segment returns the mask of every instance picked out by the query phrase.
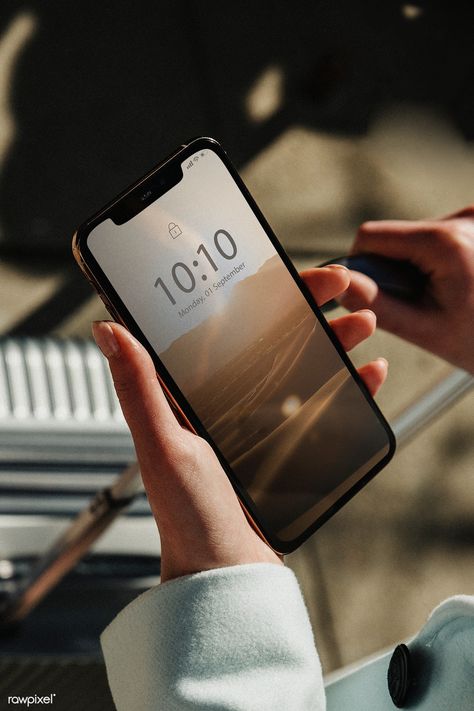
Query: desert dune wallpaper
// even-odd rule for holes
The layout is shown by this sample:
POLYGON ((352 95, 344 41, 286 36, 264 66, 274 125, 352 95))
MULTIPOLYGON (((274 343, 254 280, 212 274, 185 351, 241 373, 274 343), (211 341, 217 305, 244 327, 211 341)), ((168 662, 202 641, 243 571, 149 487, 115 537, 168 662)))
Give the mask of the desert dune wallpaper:
POLYGON ((285 539, 295 538, 378 462, 388 451, 387 433, 357 385, 279 256, 275 254, 254 273, 234 286, 224 308, 178 338, 160 356, 238 478, 249 493, 267 525, 285 539))

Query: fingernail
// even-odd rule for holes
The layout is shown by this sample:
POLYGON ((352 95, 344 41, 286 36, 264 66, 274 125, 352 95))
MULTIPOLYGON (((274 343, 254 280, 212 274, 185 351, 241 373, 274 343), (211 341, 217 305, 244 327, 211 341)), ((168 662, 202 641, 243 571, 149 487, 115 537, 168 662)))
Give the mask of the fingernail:
POLYGON ((92 330, 93 336, 97 345, 105 357, 109 358, 116 355, 120 350, 119 346, 112 329, 109 323, 105 321, 95 321, 92 325, 92 330))
POLYGON ((343 270, 344 271, 348 271, 348 269, 346 266, 339 264, 330 264, 325 266, 327 267, 327 268, 343 270))
POLYGON ((368 314, 375 319, 376 319, 376 315, 374 311, 368 308, 362 308, 358 310, 358 313, 366 313, 368 314))
POLYGON ((383 362, 388 368, 388 360, 386 358, 382 357, 378 357, 377 360, 378 361, 383 362))

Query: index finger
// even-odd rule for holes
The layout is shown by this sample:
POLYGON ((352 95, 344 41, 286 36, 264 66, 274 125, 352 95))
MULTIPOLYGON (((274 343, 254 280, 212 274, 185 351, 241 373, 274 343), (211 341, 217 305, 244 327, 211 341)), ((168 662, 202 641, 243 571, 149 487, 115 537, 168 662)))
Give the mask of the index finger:
POLYGON ((445 227, 438 221, 417 221, 394 220, 364 222, 360 227, 351 250, 351 254, 364 253, 372 253, 394 259, 407 260, 428 272, 432 254, 431 248, 436 240, 438 250, 442 244, 441 236, 445 227))
POLYGON ((341 265, 336 264, 323 267, 318 267, 305 270, 299 274, 309 289, 318 306, 320 306, 342 294, 348 287, 350 283, 350 273, 348 269, 341 265))
MULTIPOLYGON (((93 323, 93 334, 98 346, 107 359, 123 413, 131 431, 139 458, 147 460, 150 456, 156 458, 157 452, 165 455, 167 446, 176 436, 181 429, 174 415, 159 383, 153 361, 143 346, 122 326, 116 323, 103 321, 93 323)), ((157 466, 154 461, 151 466, 157 466)))

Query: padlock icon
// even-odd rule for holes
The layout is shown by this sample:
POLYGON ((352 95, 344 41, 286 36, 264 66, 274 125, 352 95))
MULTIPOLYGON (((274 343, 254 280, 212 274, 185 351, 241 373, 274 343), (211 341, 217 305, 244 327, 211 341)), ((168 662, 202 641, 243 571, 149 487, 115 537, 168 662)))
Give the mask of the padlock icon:
POLYGON ((173 222, 170 222, 168 225, 169 234, 173 239, 176 238, 182 234, 182 232, 179 226, 173 222))

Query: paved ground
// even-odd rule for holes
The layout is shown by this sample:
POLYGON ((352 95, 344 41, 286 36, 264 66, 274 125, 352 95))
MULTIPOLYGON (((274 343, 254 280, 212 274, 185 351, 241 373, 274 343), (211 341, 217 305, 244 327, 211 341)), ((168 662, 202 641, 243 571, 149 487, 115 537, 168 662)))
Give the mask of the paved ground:
MULTIPOLYGON (((287 562, 299 573, 326 671, 388 646, 416 631, 434 605, 448 595, 461 592, 474 593, 474 528, 472 514, 474 503, 474 422, 472 394, 398 454, 386 470, 287 562)), ((416 217, 446 213, 473 200, 474 157, 472 147, 466 146, 442 117, 410 107, 392 107, 379 117, 367 138, 353 139, 316 134, 294 127, 245 168, 245 178, 272 225, 300 267, 347 251, 358 223, 369 217, 416 217)), ((375 355, 384 354, 391 360, 390 378, 379 400, 390 420, 401 406, 449 369, 441 361, 386 334, 379 333, 353 355, 358 364, 375 355)), ((0 264, 0 328, 4 330, 54 291, 60 280, 58 268, 25 271, 18 265, 0 264)), ((106 315, 99 300, 93 295, 87 305, 59 330, 64 335, 88 335, 90 320, 106 315)))

